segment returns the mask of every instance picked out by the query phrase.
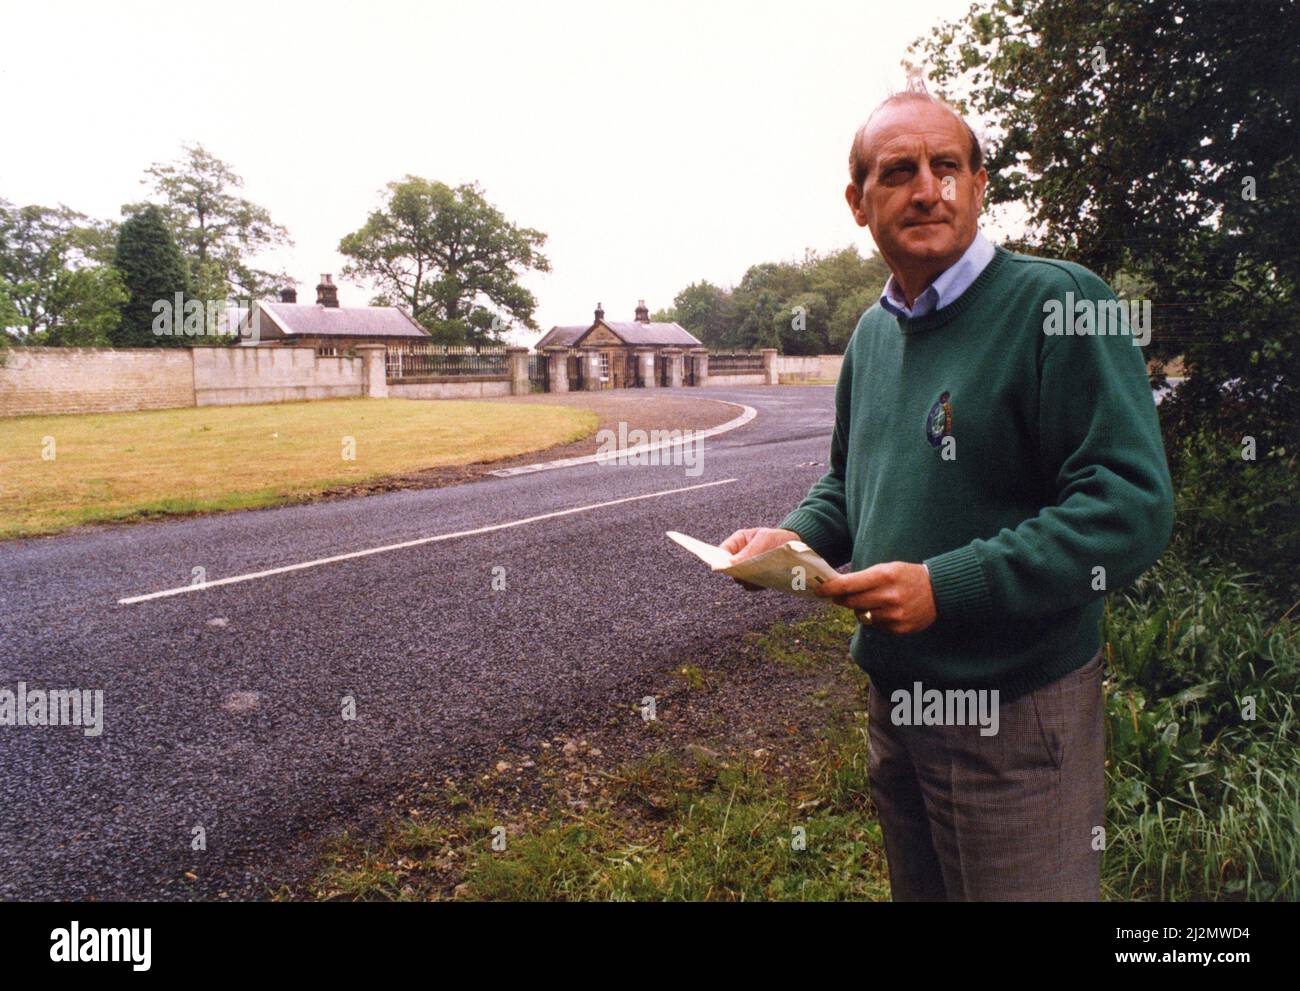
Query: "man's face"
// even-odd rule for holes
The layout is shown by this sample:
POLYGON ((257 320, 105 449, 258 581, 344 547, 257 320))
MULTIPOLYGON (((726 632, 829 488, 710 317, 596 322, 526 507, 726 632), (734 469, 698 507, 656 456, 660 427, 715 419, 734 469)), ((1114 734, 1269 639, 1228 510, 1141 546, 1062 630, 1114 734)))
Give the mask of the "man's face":
POLYGON ((965 127, 952 113, 929 103, 906 102, 886 107, 876 114, 862 138, 869 170, 861 188, 849 184, 845 196, 859 226, 868 226, 879 250, 894 271, 910 281, 937 275, 959 259, 975 237, 987 175, 983 167, 975 174, 969 169, 970 143, 965 127))

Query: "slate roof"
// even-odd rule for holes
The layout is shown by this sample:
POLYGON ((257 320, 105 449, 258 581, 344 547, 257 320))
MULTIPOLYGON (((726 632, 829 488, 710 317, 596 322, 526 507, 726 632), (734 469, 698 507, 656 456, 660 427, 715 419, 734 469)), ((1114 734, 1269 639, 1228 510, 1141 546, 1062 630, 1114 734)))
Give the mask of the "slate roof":
POLYGON ((260 329, 261 339, 276 339, 288 337, 428 338, 428 332, 404 311, 396 307, 327 307, 315 304, 291 304, 279 302, 260 301, 256 304, 263 312, 260 329))
MULTIPOLYGON (((627 344, 635 346, 665 346, 696 347, 703 346, 701 342, 677 323, 653 322, 649 323, 612 321, 604 320, 599 322, 627 344)), ((534 346, 536 350, 553 345, 571 346, 597 324, 576 326, 555 326, 534 346)))
POLYGON ((655 345, 693 347, 702 346, 702 342, 676 322, 654 323, 601 321, 612 331, 630 345, 655 345))
POLYGON ((570 346, 589 329, 591 325, 576 325, 572 326, 555 326, 535 345, 534 349, 539 350, 546 346, 557 345, 570 346))

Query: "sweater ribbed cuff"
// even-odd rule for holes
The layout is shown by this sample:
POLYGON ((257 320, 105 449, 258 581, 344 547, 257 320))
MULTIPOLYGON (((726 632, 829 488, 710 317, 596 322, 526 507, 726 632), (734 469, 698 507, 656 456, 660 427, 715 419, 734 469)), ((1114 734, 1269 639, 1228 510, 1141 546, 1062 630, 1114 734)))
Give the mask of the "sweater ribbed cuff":
POLYGON ((778 529, 790 530, 799 534, 801 540, 826 560, 834 567, 840 567, 849 557, 842 557, 836 537, 825 528, 811 512, 796 509, 777 525, 778 529))
POLYGON ((972 618, 986 613, 993 604, 981 563, 973 547, 968 545, 927 559, 924 563, 928 569, 939 621, 950 619, 959 620, 972 618))

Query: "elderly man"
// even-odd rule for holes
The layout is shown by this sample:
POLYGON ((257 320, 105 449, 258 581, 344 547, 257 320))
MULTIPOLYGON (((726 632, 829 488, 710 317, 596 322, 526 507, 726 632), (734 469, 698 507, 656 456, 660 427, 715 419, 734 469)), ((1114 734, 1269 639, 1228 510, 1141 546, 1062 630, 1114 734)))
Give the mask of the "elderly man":
POLYGON ((1173 516, 1171 485, 1142 352, 1130 335, 1095 336, 1085 312, 1116 300, 1104 281, 1080 265, 1008 252, 989 243, 977 229, 987 177, 977 136, 953 110, 923 91, 906 91, 883 102, 853 138, 846 198, 857 224, 867 227, 892 273, 881 299, 862 316, 847 347, 838 383, 828 471, 777 528, 740 529, 722 546, 743 559, 797 537, 847 573, 817 590, 859 615, 850 652, 870 677, 869 773, 896 900, 1098 900, 1104 841, 1104 749, 1100 621, 1105 593, 1133 580, 1158 557, 1171 535, 1173 516), (996 706, 995 731, 952 716, 953 707, 926 710, 944 718, 913 718, 935 693, 996 706), (1063 304, 1076 322, 1064 329, 1046 318, 1063 304))

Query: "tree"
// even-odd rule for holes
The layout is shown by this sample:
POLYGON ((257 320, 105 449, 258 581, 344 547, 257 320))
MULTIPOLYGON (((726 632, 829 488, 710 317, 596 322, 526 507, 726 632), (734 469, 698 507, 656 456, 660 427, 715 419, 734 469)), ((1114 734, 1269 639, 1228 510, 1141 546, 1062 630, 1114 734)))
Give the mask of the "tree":
POLYGON ((842 298, 829 319, 827 342, 828 353, 843 354, 863 314, 878 301, 883 290, 883 284, 881 288, 868 287, 855 290, 842 298))
MULTIPOLYGON (((206 150, 201 144, 183 146, 184 156, 170 164, 156 163, 145 171, 155 195, 161 198, 164 215, 185 258, 195 283, 191 288, 198 299, 215 300, 231 296, 260 298, 273 295, 278 288, 295 283, 286 273, 260 270, 250 263, 251 257, 264 250, 293 244, 285 228, 273 222, 268 210, 236 194, 245 183, 232 167, 206 150)), ((131 204, 123 207, 124 213, 135 213, 148 204, 131 204)))
POLYGON ((858 317, 878 299, 890 274, 889 267, 882 257, 874 253, 863 257, 855 246, 851 245, 843 249, 821 256, 811 254, 806 264, 809 289, 824 295, 831 309, 835 311, 846 296, 866 293, 874 298, 859 310, 858 317))
POLYGON ((781 348, 781 326, 792 319, 793 315, 786 307, 786 301, 805 291, 807 287, 806 275, 801 265, 791 262, 765 262, 750 267, 733 291, 738 317, 735 346, 745 349, 781 348))
POLYGON ((119 232, 115 263, 122 276, 128 298, 123 308, 120 326, 112 334, 113 344, 124 347, 173 346, 189 343, 178 331, 182 314, 175 312, 174 304, 178 294, 183 297, 190 283, 184 259, 171 233, 162 210, 155 206, 146 206, 123 221, 119 232), (154 332, 154 321, 161 314, 154 304, 160 301, 173 308, 173 333, 160 335, 154 332))
POLYGON ((830 309, 826 296, 822 293, 810 291, 797 294, 784 302, 779 309, 775 328, 782 353, 792 355, 813 355, 829 353, 828 337, 830 309))
POLYGON ((805 261, 806 276, 810 292, 825 300, 825 314, 809 324, 812 339, 800 346, 814 349, 787 353, 842 353, 860 318, 879 299, 890 273, 887 263, 876 253, 864 258, 855 246, 850 246, 823 256, 810 252, 805 261))
POLYGON ((733 346, 737 324, 734 305, 730 293, 706 281, 701 281, 688 286, 675 296, 673 309, 676 321, 700 340, 705 346, 717 349, 733 346))
POLYGON ((49 300, 60 318, 46 329, 30 336, 30 343, 53 346, 100 347, 111 346, 122 316, 122 308, 129 299, 122 276, 111 264, 62 270, 57 277, 49 300))
POLYGON ((540 251, 547 238, 541 231, 515 226, 487 201, 477 183, 454 187, 408 174, 402 181, 389 183, 384 207, 371 213, 364 226, 342 238, 338 250, 350 260, 343 270, 347 277, 371 280, 380 291, 376 302, 403 306, 438 339, 453 341, 500 340, 513 320, 534 331, 535 296, 518 282, 525 271, 550 271, 549 261, 540 251))
POLYGON ((887 264, 875 253, 864 258, 854 245, 823 255, 808 249, 801 262, 762 263, 750 267, 735 290, 722 289, 706 281, 691 284, 674 299, 675 318, 709 347, 717 349, 748 349, 774 346, 789 354, 841 353, 861 316, 878 298, 890 273, 887 264))
POLYGON ((19 208, 0 199, 0 282, 10 310, 5 326, 14 329, 18 339, 30 344, 104 344, 117 321, 117 311, 122 301, 120 282, 111 268, 113 225, 95 221, 62 205, 53 208, 34 205, 19 208))
POLYGON ((5 348, 16 342, 15 333, 21 325, 21 316, 8 294, 7 289, 4 283, 0 283, 0 348, 5 348))

